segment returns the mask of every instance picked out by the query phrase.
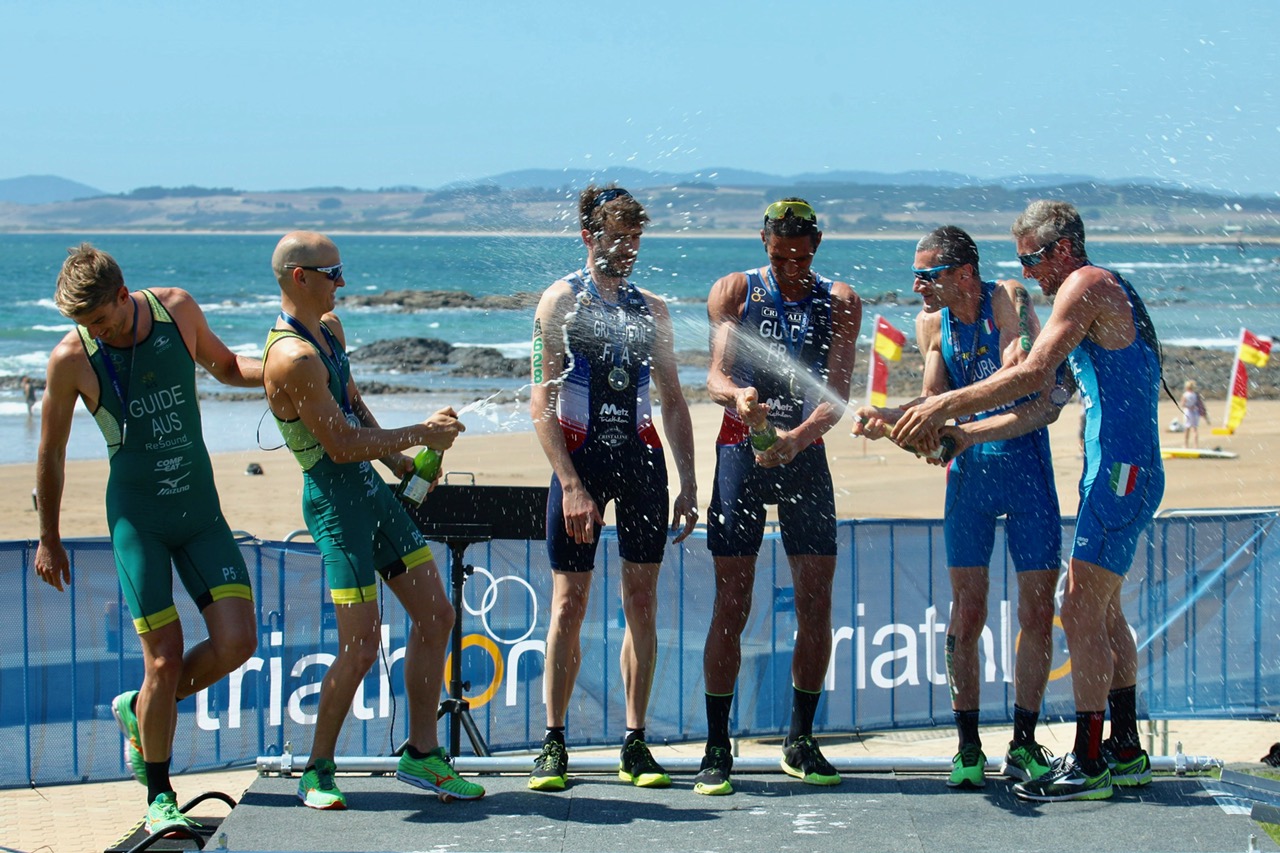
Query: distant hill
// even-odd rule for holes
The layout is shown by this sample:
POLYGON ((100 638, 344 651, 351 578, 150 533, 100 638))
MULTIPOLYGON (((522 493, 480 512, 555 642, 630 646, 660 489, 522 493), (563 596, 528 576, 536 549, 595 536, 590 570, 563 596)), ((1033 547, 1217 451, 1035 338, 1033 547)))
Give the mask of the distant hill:
POLYGON ((34 205, 70 201, 102 195, 102 191, 84 184, 51 175, 31 175, 8 179, 0 179, 0 202, 5 202, 34 205))

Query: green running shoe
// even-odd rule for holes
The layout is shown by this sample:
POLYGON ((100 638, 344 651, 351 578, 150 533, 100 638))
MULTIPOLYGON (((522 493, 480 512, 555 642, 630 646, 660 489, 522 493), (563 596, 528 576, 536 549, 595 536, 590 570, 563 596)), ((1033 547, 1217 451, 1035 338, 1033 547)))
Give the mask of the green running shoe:
POLYGON ((986 761, 986 756, 980 747, 976 745, 968 745, 961 748, 959 752, 953 757, 953 768, 947 783, 947 787, 970 790, 983 788, 985 784, 984 774, 986 761))
POLYGON ((1039 778, 1050 771, 1052 762, 1052 754, 1044 747, 1034 742, 1018 745, 1011 743, 1001 768, 1001 774, 1025 782, 1039 778))
POLYGON ((330 759, 321 758, 316 760, 315 764, 304 772, 299 782, 297 795, 307 807, 322 810, 340 810, 346 808, 346 799, 335 783, 336 764, 330 759))
POLYGON ((563 791, 567 783, 567 750, 564 744, 554 740, 550 740, 543 743, 541 751, 534 763, 534 767, 527 784, 529 789, 540 791, 563 791))
POLYGON ((481 785, 473 783, 459 776, 453 768, 443 747, 436 747, 420 759, 412 758, 407 749, 399 758, 396 776, 399 780, 423 789, 437 793, 442 802, 479 799, 484 796, 485 790, 481 785))
POLYGON ((145 829, 149 835, 164 835, 177 829, 185 828, 193 831, 200 828, 201 824, 188 818, 178 809, 175 792, 167 792, 158 795, 155 800, 149 805, 144 824, 145 829))
POLYGON ((638 739, 624 745, 621 752, 618 776, 621 781, 629 782, 638 787, 647 788, 665 788, 670 786, 671 781, 669 776, 653 757, 646 743, 638 739))
POLYGON ((823 756, 818 745, 810 735, 804 735, 789 743, 784 742, 781 767, 787 774, 800 779, 808 784, 822 786, 832 786, 840 784, 841 778, 837 771, 823 756))
POLYGON ((115 697, 111 704, 111 710, 126 741, 124 748, 124 759, 130 768, 137 782, 145 786, 148 782, 145 761, 141 752, 138 722, 132 706, 138 691, 134 690, 125 692, 115 697))
POLYGON ((1055 802, 1075 800, 1098 800, 1110 798, 1113 793, 1113 784, 1109 770, 1104 766, 1099 774, 1090 776, 1081 769, 1074 753, 1069 753, 1063 757, 1054 761, 1051 771, 1037 779, 1016 784, 1013 788, 1015 795, 1021 799, 1042 802, 1055 802))
POLYGON ((714 796, 733 794, 733 789, 730 781, 733 759, 729 750, 722 747, 708 747, 701 762, 700 769, 694 780, 694 791, 699 794, 714 796))
POLYGON ((1137 754, 1128 760, 1121 760, 1118 756, 1119 749, 1111 737, 1102 742, 1101 749, 1102 756, 1107 762, 1113 786, 1132 787, 1143 786, 1151 782, 1153 777, 1149 756, 1145 750, 1139 749, 1137 754))

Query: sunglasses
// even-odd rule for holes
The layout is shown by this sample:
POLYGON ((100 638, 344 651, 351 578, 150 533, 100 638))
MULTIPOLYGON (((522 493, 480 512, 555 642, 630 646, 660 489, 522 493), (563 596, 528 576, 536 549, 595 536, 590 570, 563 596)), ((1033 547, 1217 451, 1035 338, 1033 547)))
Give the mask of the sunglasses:
POLYGON ((324 274, 331 281, 337 281, 343 277, 343 264, 339 263, 331 266, 309 266, 294 264, 288 264, 285 268, 294 269, 299 269, 317 272, 324 274))
POLYGON ((623 188, 609 188, 600 192, 591 203, 591 210, 593 211, 604 204, 621 197, 631 198, 631 193, 623 188))
POLYGON ((955 268, 960 264, 947 264, 923 269, 913 268, 912 272, 915 279, 923 281, 932 285, 937 282, 942 272, 955 268))
POLYGON ((779 201, 769 205, 765 212, 765 220, 781 219, 789 216, 816 223, 817 219, 815 210, 808 203, 795 201, 779 201))
POLYGON ((1057 241, 1053 241, 1043 246, 1035 252, 1017 255, 1019 262, 1026 267, 1033 267, 1039 265, 1045 258, 1046 253, 1056 245, 1057 241))

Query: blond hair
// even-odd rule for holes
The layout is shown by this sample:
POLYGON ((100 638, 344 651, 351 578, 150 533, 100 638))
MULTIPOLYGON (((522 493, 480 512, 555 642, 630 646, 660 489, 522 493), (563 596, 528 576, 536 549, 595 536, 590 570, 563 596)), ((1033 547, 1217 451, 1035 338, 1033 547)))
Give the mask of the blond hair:
POLYGON ((54 302, 63 315, 72 317, 97 308, 113 299, 125 283, 121 269, 113 257, 86 242, 67 250, 69 257, 65 260, 57 279, 54 297, 54 302))

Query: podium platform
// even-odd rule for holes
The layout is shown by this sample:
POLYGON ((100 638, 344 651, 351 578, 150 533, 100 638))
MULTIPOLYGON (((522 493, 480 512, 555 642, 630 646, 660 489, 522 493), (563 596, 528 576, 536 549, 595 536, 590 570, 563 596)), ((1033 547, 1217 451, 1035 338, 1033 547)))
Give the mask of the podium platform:
POLYGON ((529 792, 524 773, 476 777, 488 789, 485 799, 443 804, 435 796, 381 775, 338 776, 351 808, 338 813, 305 809, 296 798, 297 777, 264 776, 257 779, 220 826, 217 841, 236 851, 405 851, 446 849, 450 851, 592 851, 626 853, 637 851, 768 851, 903 851, 1045 851, 1238 851, 1279 849, 1242 808, 1213 791, 1215 782, 1207 777, 1159 776, 1146 788, 1118 789, 1110 801, 1048 804, 1025 803, 1012 795, 1012 782, 989 775, 986 788, 976 793, 947 790, 944 774, 882 773, 848 775, 839 787, 821 788, 806 785, 779 772, 734 774, 734 795, 710 798, 692 793, 692 773, 677 774, 670 789, 641 790, 621 782, 609 774, 571 775, 570 786, 562 793, 529 792))

